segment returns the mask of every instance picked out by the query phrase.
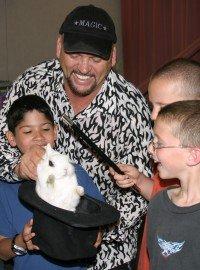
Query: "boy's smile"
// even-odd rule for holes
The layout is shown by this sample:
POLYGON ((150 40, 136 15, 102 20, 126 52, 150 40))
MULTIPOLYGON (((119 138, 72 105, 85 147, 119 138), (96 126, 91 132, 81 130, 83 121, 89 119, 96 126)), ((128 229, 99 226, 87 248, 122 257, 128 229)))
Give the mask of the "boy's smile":
POLYGON ((157 164, 157 168, 159 172, 160 177, 164 179, 180 178, 182 173, 184 173, 184 168, 186 165, 187 155, 188 153, 186 148, 182 147, 179 139, 173 136, 172 131, 171 125, 166 123, 162 120, 157 120, 154 127, 155 139, 153 145, 150 145, 149 150, 152 155, 154 160, 157 164))

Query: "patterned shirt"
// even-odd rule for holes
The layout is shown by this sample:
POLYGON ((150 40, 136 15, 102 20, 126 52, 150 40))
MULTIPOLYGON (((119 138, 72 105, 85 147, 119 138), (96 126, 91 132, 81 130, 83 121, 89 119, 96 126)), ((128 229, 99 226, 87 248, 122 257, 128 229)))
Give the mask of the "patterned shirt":
POLYGON ((5 115, 13 101, 22 95, 35 94, 40 96, 45 99, 50 106, 53 112, 55 120, 58 125, 58 138, 56 144, 56 148, 62 153, 67 153, 73 162, 81 164, 93 179, 95 183, 108 203, 119 209, 121 216, 119 225, 110 230, 105 233, 95 264, 91 269, 106 270, 130 261, 136 255, 137 245, 137 235, 141 221, 140 217, 146 212, 147 204, 143 197, 137 194, 131 189, 120 189, 109 176, 108 171, 108 166, 92 151, 69 129, 64 128, 61 118, 63 113, 67 114, 93 141, 97 146, 101 147, 106 154, 115 162, 133 164, 146 175, 151 175, 147 146, 152 137, 151 123, 149 115, 149 110, 145 100, 141 93, 130 83, 129 83, 120 75, 111 70, 98 94, 86 109, 75 115, 63 86, 63 72, 57 59, 44 62, 25 71, 14 83, 7 97, 0 115, 0 175, 8 181, 13 181, 18 179, 12 172, 18 161, 20 154, 15 148, 10 147, 4 135, 7 128, 5 115))

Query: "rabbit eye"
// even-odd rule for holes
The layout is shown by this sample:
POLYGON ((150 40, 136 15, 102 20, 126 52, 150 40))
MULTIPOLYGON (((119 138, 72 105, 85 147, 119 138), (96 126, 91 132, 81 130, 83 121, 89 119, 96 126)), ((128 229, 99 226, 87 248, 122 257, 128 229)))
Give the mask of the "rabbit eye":
POLYGON ((50 159, 49 161, 49 165, 50 167, 54 167, 54 165, 52 161, 50 159))

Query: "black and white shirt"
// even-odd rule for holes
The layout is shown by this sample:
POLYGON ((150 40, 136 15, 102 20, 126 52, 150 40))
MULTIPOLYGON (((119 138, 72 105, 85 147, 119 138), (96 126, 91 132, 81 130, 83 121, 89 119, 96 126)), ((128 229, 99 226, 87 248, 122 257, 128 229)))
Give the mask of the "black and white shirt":
POLYGON ((130 261, 136 255, 137 237, 137 233, 140 226, 140 218, 146 211, 147 203, 142 196, 136 194, 130 189, 122 189, 116 186, 114 182, 110 178, 108 174, 108 167, 90 151, 88 147, 80 143, 80 140, 75 137, 70 129, 66 132, 62 126, 61 115, 65 113, 92 139, 95 144, 102 148, 105 153, 115 162, 133 164, 141 171, 147 175, 151 175, 147 146, 152 137, 151 123, 149 115, 149 110, 145 100, 141 93, 132 84, 127 82, 122 76, 112 71, 110 71, 100 91, 90 105, 81 112, 75 115, 73 109, 63 88, 63 74, 58 60, 50 60, 44 62, 25 71, 14 83, 7 97, 0 115, 0 175, 7 181, 12 181, 17 180, 12 172, 13 168, 19 160, 19 152, 15 149, 10 147, 5 137, 5 132, 7 129, 5 115, 13 101, 22 95, 35 94, 40 96, 45 99, 50 106, 53 112, 55 120, 58 125, 58 137, 56 145, 57 149, 61 152, 67 153, 73 162, 81 164, 93 179, 95 183, 108 203, 120 210, 121 216, 119 226, 106 233, 103 239, 100 251, 97 256, 97 264, 91 269, 106 270, 130 261))

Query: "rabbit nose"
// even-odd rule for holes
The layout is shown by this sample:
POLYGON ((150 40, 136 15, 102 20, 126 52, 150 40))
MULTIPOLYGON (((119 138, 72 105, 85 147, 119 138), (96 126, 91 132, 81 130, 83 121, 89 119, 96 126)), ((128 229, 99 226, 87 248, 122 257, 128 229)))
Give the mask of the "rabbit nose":
POLYGON ((65 175, 69 174, 68 173, 68 169, 65 169, 64 172, 65 175))

